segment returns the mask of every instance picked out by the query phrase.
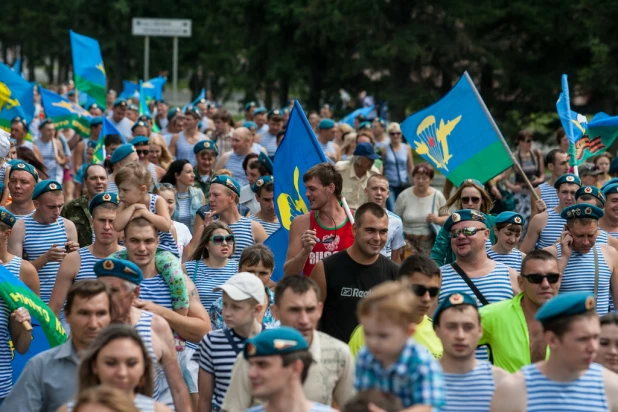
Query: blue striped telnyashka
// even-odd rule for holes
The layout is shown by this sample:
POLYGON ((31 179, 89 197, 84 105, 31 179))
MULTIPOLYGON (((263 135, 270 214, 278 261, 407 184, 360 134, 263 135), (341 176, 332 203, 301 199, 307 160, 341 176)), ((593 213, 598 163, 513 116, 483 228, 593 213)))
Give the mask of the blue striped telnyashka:
POLYGON ((12 387, 12 352, 9 343, 10 339, 9 330, 9 319, 10 315, 9 308, 1 298, 0 301, 0 398, 5 398, 8 394, 12 387))
POLYGON ((516 248, 513 248, 509 254, 500 254, 494 251, 490 248, 487 248, 487 254, 491 260, 502 263, 519 272, 521 268, 521 263, 523 259, 523 253, 516 248))
POLYGON ((134 327, 144 343, 144 344, 153 363, 155 384, 153 394, 153 398, 160 401, 160 397, 165 391, 169 392, 169 388, 165 376, 164 372, 157 359, 152 344, 152 325, 153 314, 150 312, 142 311, 139 321, 134 327))
POLYGON ((235 253, 230 257, 234 259, 239 260, 242 252, 245 248, 254 244, 255 243, 252 232, 252 220, 245 217, 241 217, 236 223, 228 224, 234 235, 235 241, 235 253))
POLYGON ((563 230, 567 220, 561 218, 559 214, 553 209, 548 209, 548 218, 547 223, 545 227, 541 232, 535 248, 541 249, 554 245, 561 236, 563 230))
POLYGON ((90 279, 97 279, 93 269, 95 264, 101 259, 94 256, 90 251, 88 246, 78 249, 80 257, 80 268, 74 280, 74 281, 90 279))
POLYGON ((556 411, 565 412, 602 412, 609 411, 603 378, 603 367, 593 362, 587 372, 577 380, 569 382, 558 382, 550 380, 538 369, 537 364, 522 366, 527 395, 526 412, 552 412, 556 411))
POLYGON ((275 232, 275 231, 281 227, 281 224, 278 222, 268 222, 261 219, 255 215, 250 215, 248 218, 253 221, 255 221, 261 224, 265 231, 267 235, 268 236, 269 236, 275 232))
POLYGON ((185 266, 187 271, 188 276, 192 279, 197 289, 202 304, 204 308, 208 308, 221 296, 221 292, 213 292, 213 289, 223 284, 232 276, 238 272, 238 261, 234 259, 228 259, 227 265, 221 268, 209 268, 202 260, 185 262, 185 266))
POLYGON ((15 256, 14 256, 12 260, 8 263, 4 264, 4 266, 9 272, 13 274, 19 279, 21 266, 22 258, 15 256))
POLYGON ((541 199, 545 202, 547 209, 552 209, 558 206, 559 202, 559 199, 557 195, 557 190, 546 182, 543 182, 539 187, 541 194, 541 199))
POLYGON ((113 180, 114 179, 108 179, 108 185, 106 191, 108 193, 113 193, 118 194, 118 188, 113 180))
POLYGON ((461 374, 451 373, 444 373, 446 400, 445 406, 441 408, 441 412, 488 412, 490 408, 490 404, 495 388, 491 363, 484 361, 478 361, 474 369, 466 373, 461 374))
MULTIPOLYGON (((180 257, 178 247, 176 242, 171 232, 172 231, 164 232, 159 231, 159 248, 173 253, 176 257, 180 257)), ((151 194, 150 196, 149 211, 157 215, 156 202, 158 195, 151 194)))

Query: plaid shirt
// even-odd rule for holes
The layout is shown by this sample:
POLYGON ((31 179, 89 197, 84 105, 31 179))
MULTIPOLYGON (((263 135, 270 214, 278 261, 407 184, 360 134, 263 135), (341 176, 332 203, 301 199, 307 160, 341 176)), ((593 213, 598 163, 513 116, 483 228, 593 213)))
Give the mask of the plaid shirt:
MULTIPOLYGON (((211 306, 208 311, 213 331, 224 328, 225 326, 222 313, 223 303, 222 297, 219 297, 211 306)), ((280 326, 280 322, 274 318, 271 311, 271 307, 274 303, 274 293, 266 286, 265 291, 268 296, 269 302, 269 306, 266 310, 262 322, 266 328, 276 328, 280 326)))
POLYGON ((415 405, 431 405, 435 410, 442 407, 445 403, 444 380, 440 365, 429 352, 418 344, 412 339, 408 339, 398 361, 385 370, 381 364, 366 347, 362 348, 357 357, 354 387, 358 391, 376 389, 397 396, 406 408, 415 405))

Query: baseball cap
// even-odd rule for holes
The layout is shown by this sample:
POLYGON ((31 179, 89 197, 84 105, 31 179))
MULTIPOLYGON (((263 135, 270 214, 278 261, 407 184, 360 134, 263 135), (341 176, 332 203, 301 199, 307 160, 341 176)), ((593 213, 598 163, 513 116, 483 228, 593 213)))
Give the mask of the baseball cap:
POLYGON ((229 278, 224 284, 213 289, 214 292, 221 291, 226 292, 229 297, 235 301, 245 300, 251 298, 255 299, 260 304, 264 302, 265 296, 265 287, 261 280, 254 274, 247 272, 241 272, 229 278))

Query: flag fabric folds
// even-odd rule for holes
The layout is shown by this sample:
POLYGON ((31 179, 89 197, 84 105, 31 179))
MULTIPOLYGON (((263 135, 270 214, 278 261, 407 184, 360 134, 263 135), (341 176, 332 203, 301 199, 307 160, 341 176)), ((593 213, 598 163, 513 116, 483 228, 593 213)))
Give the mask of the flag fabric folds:
POLYGON ((24 118, 28 124, 32 121, 35 110, 33 99, 34 99, 33 85, 25 80, 13 70, 0 62, 0 128, 10 132, 10 126, 11 120, 17 116, 24 118))
POLYGON ((163 87, 166 82, 166 78, 160 76, 149 80, 142 83, 142 89, 140 93, 140 99, 143 94, 146 102, 149 102, 154 99, 158 100, 162 99, 163 95, 163 87))
POLYGON ((92 117, 84 108, 55 93, 44 88, 40 87, 39 89, 46 117, 51 118, 54 123, 55 130, 70 128, 74 130, 82 137, 90 137, 90 121, 92 117))
MULTIPOLYGON (((610 116, 604 112, 597 113, 589 122, 585 116, 573 111, 570 119, 573 124, 573 133, 576 139, 572 145, 575 149, 570 161, 571 165, 576 166, 585 162, 590 158, 606 151, 614 142, 618 136, 618 116, 610 116)), ((566 132, 565 122, 568 127, 568 118, 563 117, 560 106, 560 98, 557 104, 559 116, 566 132)))
POLYGON ((197 97, 192 103, 188 104, 185 105, 182 110, 184 112, 189 105, 197 106, 196 105, 201 101, 199 100, 205 99, 206 95, 204 87, 203 89, 202 87, 201 91, 197 97))
POLYGON ((13 64, 12 69, 15 72, 19 75, 22 76, 22 60, 21 58, 17 58, 13 64))
POLYGON ((124 143, 127 143, 123 135, 110 121, 107 117, 102 117, 102 127, 97 144, 94 151, 92 162, 92 164, 98 164, 103 163, 106 157, 104 141, 105 136, 112 134, 118 134, 124 143))
POLYGON ((124 99, 131 98, 134 96, 135 92, 139 90, 139 86, 137 83, 126 80, 123 80, 123 90, 120 94, 119 97, 124 99))
POLYGON ((353 127, 354 127, 354 119, 359 116, 367 117, 374 109, 376 107, 373 105, 369 107, 367 107, 359 108, 343 117, 341 121, 343 123, 345 123, 353 127))
POLYGON ((85 93, 89 96, 95 99, 96 103, 102 107, 106 107, 106 75, 100 48, 98 41, 92 38, 76 33, 71 30, 70 34, 72 53, 75 88, 81 93, 85 93))
POLYGON ((402 132, 414 150, 458 187, 465 179, 476 179, 484 183, 508 168, 513 164, 504 142, 493 122, 491 116, 466 71, 451 91, 435 104, 408 117, 401 125, 402 132))
POLYGON ((285 134, 278 147, 274 158, 273 167, 275 205, 276 213, 282 226, 266 240, 265 244, 271 248, 275 255, 275 269, 271 278, 276 281, 283 277, 283 266, 287 252, 289 231, 292 220, 297 216, 309 212, 308 207, 309 203, 306 197, 302 178, 305 172, 314 165, 327 161, 323 152, 299 102, 295 101, 289 119, 285 134))

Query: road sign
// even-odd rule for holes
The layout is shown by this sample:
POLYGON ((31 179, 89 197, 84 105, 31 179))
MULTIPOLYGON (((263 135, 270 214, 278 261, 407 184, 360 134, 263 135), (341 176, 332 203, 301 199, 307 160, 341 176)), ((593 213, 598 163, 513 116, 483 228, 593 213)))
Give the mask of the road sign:
POLYGON ((136 36, 178 37, 192 37, 192 20, 188 19, 164 19, 142 18, 132 18, 132 34, 136 36))

